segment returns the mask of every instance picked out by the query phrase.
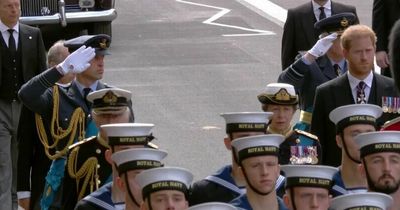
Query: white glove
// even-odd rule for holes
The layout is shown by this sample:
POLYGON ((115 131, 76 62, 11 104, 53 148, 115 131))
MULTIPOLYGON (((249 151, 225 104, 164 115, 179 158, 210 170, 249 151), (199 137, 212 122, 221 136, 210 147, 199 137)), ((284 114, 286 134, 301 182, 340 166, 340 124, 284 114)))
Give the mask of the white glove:
POLYGON ((87 47, 83 45, 78 49, 69 55, 63 62, 59 64, 60 69, 64 75, 70 72, 75 73, 80 73, 84 71, 89 67, 90 67, 90 63, 89 63, 95 56, 95 51, 96 50, 91 47, 87 47))
POLYGON ((337 33, 333 33, 329 35, 318 40, 316 43, 308 52, 309 53, 317 58, 323 56, 330 48, 333 44, 333 41, 336 40, 337 36, 337 33))

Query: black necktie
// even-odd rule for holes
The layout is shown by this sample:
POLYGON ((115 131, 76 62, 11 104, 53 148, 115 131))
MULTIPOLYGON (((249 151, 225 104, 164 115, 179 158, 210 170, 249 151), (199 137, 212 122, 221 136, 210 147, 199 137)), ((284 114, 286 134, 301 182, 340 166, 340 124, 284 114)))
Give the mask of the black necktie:
POLYGON ((91 104, 87 99, 88 94, 91 92, 91 88, 84 88, 83 90, 83 94, 85 102, 88 108, 92 107, 91 106, 91 104))
POLYGON ((319 17, 319 21, 326 18, 326 13, 325 15, 324 7, 319 7, 320 13, 319 17))
POLYGON ((340 76, 341 74, 341 69, 339 65, 338 64, 334 64, 333 67, 337 76, 340 76))
POLYGON ((13 35, 14 29, 8 29, 8 31, 10 34, 10 35, 8 43, 9 50, 13 53, 17 52, 16 51, 16 45, 15 40, 13 35))
POLYGON ((364 104, 366 103, 366 99, 365 92, 366 83, 362 81, 361 80, 357 86, 357 99, 356 103, 359 104, 364 104))

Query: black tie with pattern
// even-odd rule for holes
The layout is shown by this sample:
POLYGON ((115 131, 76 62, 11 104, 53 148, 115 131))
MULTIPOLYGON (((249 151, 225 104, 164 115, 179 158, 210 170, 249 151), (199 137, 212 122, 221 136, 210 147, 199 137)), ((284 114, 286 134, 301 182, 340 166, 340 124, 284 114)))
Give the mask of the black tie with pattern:
POLYGON ((364 81, 360 81, 358 85, 357 86, 357 102, 355 103, 360 104, 365 104, 366 102, 365 90, 366 84, 364 81))
POLYGON ((319 7, 320 12, 319 19, 320 20, 327 18, 326 17, 325 10, 324 12, 324 7, 319 7))
POLYGON ((340 76, 341 74, 341 69, 339 65, 338 64, 334 64, 333 67, 337 76, 340 76))

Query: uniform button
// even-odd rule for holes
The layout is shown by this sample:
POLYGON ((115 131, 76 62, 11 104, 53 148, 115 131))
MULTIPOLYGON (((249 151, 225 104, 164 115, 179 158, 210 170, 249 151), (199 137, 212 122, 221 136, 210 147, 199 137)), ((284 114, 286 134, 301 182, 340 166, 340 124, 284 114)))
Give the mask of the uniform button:
POLYGON ((99 154, 101 154, 101 150, 100 149, 96 149, 96 153, 99 154))

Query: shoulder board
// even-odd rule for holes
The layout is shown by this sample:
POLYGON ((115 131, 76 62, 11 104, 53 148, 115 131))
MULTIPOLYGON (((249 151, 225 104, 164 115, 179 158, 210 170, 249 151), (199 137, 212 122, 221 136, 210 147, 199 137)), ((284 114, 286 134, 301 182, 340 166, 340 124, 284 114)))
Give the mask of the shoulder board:
POLYGON ((97 136, 92 136, 87 138, 86 138, 83 140, 75 143, 69 146, 68 149, 70 150, 74 148, 79 147, 81 145, 86 143, 97 139, 97 136))
POLYGON ((294 130, 297 134, 302 135, 315 140, 319 141, 318 137, 317 136, 305 131, 297 129, 294 130))

